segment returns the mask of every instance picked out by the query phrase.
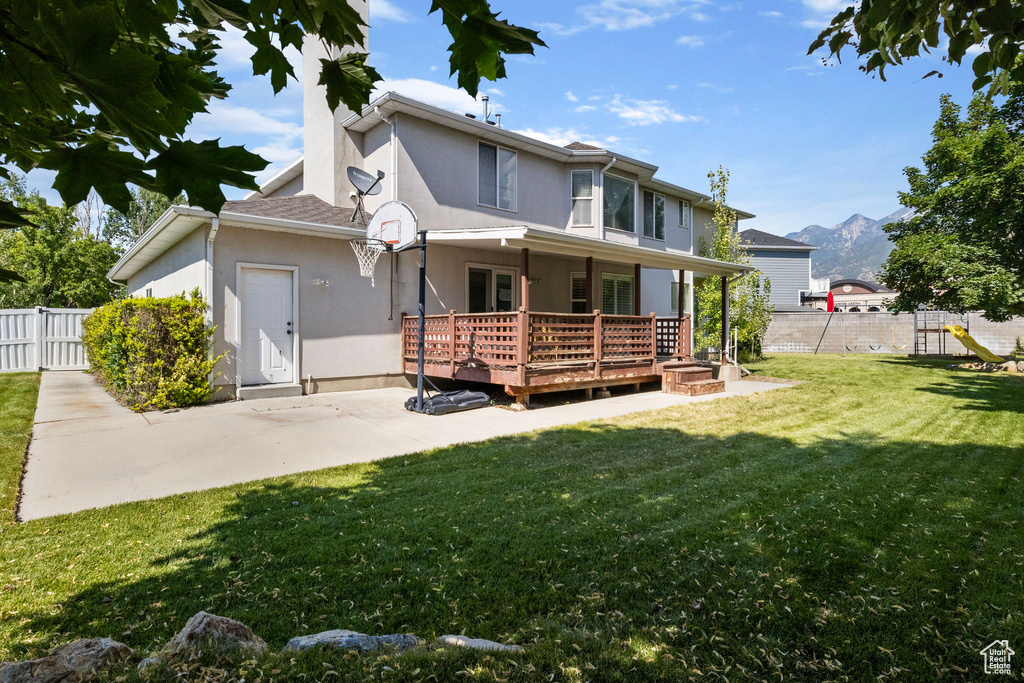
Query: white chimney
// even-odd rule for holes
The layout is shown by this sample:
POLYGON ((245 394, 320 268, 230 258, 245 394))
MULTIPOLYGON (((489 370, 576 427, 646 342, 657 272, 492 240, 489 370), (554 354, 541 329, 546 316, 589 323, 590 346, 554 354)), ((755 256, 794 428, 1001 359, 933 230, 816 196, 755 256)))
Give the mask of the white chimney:
MULTIPOLYGON (((341 123, 352 114, 343 103, 332 113, 327 103, 325 86, 318 85, 321 68, 320 58, 330 58, 328 51, 316 36, 309 34, 305 38, 303 52, 303 194, 312 194, 335 206, 347 206, 351 203, 348 197, 348 183, 345 172, 347 165, 362 165, 361 136, 356 140, 342 129, 341 123)), ((368 52, 368 33, 369 15, 368 0, 347 0, 351 6, 359 12, 364 24, 363 29, 367 36, 365 44, 357 49, 362 52, 368 52)))

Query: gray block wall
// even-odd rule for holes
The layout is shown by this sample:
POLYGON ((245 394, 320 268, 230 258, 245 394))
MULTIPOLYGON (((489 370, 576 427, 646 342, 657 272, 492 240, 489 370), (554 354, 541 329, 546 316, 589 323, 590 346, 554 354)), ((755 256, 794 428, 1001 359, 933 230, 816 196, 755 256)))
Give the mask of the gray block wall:
MULTIPOLYGON (((765 338, 764 349, 766 353, 813 353, 824 331, 819 353, 843 353, 845 347, 846 353, 913 354, 915 337, 913 313, 894 314, 882 313, 836 313, 826 331, 827 313, 774 313, 765 338)), ((1005 356, 1013 351, 1018 337, 1024 338, 1024 318, 1016 318, 1006 323, 993 323, 985 320, 980 314, 972 313, 969 317, 969 334, 994 353, 1005 356)), ((946 354, 967 355, 967 350, 952 335, 946 334, 946 354)), ((928 353, 938 353, 937 334, 930 334, 928 353)))

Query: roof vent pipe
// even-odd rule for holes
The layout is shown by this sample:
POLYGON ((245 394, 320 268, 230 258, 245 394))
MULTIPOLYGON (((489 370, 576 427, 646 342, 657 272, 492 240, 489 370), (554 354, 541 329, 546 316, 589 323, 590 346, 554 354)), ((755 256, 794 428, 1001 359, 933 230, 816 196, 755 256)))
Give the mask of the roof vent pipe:
POLYGON ((489 95, 483 95, 481 99, 483 107, 483 119, 486 123, 489 118, 489 95))
POLYGON ((496 124, 498 128, 501 128, 501 116, 503 116, 499 113, 497 114, 496 115, 496 124))

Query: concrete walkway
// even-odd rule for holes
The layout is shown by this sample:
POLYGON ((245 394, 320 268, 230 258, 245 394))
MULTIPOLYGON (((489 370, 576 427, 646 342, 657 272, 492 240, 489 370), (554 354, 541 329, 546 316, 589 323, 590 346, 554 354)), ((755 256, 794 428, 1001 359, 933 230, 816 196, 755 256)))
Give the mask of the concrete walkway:
POLYGON ((426 449, 695 402, 782 388, 785 384, 745 381, 729 383, 726 393, 692 398, 649 392, 518 412, 493 407, 438 417, 410 413, 402 407, 411 390, 385 389, 223 403, 181 410, 136 414, 118 404, 88 374, 73 372, 43 372, 20 508, 20 519, 28 520, 119 503, 146 499, 421 451, 426 449))

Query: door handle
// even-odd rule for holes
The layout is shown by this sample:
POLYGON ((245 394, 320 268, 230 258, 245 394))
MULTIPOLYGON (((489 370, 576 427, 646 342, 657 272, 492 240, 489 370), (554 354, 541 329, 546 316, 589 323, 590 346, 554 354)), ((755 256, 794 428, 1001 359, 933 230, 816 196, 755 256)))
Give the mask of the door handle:
POLYGON ((287 330, 287 334, 290 335, 292 334, 292 330, 287 330))

